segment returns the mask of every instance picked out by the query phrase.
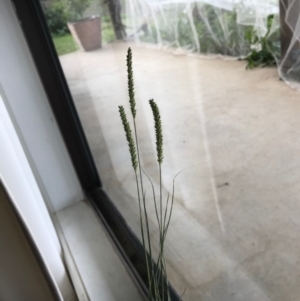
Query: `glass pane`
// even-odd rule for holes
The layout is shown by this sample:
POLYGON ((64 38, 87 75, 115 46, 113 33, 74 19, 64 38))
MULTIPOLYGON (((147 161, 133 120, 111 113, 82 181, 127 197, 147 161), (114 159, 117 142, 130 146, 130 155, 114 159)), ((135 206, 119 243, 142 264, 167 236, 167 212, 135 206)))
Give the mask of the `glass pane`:
MULTIPOLYGON (((174 175, 181 171, 175 181, 174 203, 164 249, 168 278, 179 294, 185 291, 184 300, 244 301, 297 300, 300 292, 297 280, 300 276, 298 265, 300 258, 299 233, 300 201, 299 197, 300 185, 298 128, 300 128, 300 105, 298 92, 289 86, 298 87, 299 59, 299 6, 295 1, 281 0, 281 19, 277 0, 252 1, 208 0, 198 1, 120 0, 94 1, 78 0, 66 1, 43 1, 49 27, 79 115, 105 189, 135 233, 143 240, 140 229, 140 214, 136 180, 118 107, 124 106, 136 145, 128 94, 126 58, 128 47, 132 48, 134 86, 136 105, 136 123, 143 183, 153 258, 157 260, 160 250, 161 224, 166 225, 172 201, 174 175), (149 102, 153 98, 160 110, 163 139, 162 183, 160 182, 153 114, 149 102), (148 177, 152 179, 157 205, 155 210, 151 184, 148 177), (162 215, 160 211, 160 186, 162 193, 162 215), (163 218, 169 195, 168 214, 163 218)), ((143 194, 139 185, 141 204, 143 194)))

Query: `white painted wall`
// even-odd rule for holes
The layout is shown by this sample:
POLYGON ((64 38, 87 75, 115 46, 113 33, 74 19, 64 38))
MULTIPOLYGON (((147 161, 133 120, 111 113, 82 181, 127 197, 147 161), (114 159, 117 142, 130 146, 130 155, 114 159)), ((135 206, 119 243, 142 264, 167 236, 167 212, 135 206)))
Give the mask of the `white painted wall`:
POLYGON ((48 269, 59 289, 65 301, 74 299, 74 292, 71 286, 64 266, 60 255, 61 251, 59 242, 54 228, 43 199, 36 182, 14 127, 2 98, 0 94, 0 179, 4 184, 22 218, 29 230, 41 254, 48 269))
POLYGON ((60 133, 35 67, 18 21, 9 0, 0 0, 0 178, 7 188, 14 202, 33 237, 50 272, 61 293, 64 300, 68 301, 76 298, 61 258, 61 247, 59 242, 48 211, 45 204, 52 211, 57 211, 83 199, 83 194, 73 166, 60 133))
POLYGON ((44 198, 49 201, 48 207, 51 210, 57 211, 83 199, 83 194, 74 169, 45 94, 20 26, 11 4, 9 0, 0 0, 0 87, 0 92, 4 97, 5 104, 10 114, 19 137, 44 198))

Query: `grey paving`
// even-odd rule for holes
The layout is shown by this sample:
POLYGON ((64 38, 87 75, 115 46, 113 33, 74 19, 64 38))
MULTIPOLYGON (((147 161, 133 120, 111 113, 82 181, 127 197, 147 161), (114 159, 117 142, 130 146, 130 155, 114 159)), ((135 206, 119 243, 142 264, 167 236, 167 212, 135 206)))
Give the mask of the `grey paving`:
MULTIPOLYGON (((185 169, 177 180, 175 205, 166 248, 166 256, 170 280, 179 293, 186 289, 184 301, 221 301, 298 301, 300 294, 300 169, 300 95, 279 80, 276 68, 263 68, 250 71, 245 71, 245 61, 211 60, 172 54, 131 44, 134 55, 134 69, 138 117, 137 122, 143 166, 157 187, 158 182, 152 117, 148 102, 151 97, 156 100, 161 110, 164 134, 164 158, 163 173, 164 197, 171 190, 172 178, 178 171, 185 169)), ((134 177, 117 106, 124 105, 128 113, 125 55, 128 44, 116 43, 105 46, 102 50, 86 53, 78 52, 62 56, 61 61, 96 163, 105 188, 134 231, 139 234, 138 210, 134 177)), ((147 184, 148 203, 152 240, 157 242, 158 234, 149 185, 147 184)))

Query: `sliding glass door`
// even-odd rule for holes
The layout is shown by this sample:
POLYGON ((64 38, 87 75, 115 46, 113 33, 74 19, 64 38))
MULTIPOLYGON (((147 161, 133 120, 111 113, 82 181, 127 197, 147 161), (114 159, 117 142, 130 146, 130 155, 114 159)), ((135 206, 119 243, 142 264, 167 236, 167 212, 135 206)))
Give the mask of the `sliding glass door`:
MULTIPOLYGON (((278 73, 285 80, 293 78, 293 85, 297 86, 297 58, 293 62, 293 75, 282 68, 278 1, 263 1, 255 4, 242 1, 243 7, 233 5, 233 1, 154 1, 126 0, 88 1, 40 0, 47 26, 43 29, 50 32, 57 56, 55 70, 64 71, 60 81, 66 81, 68 91, 61 91, 62 99, 68 99, 67 104, 56 99, 56 106, 62 125, 66 117, 66 128, 74 123, 80 143, 72 146, 78 153, 73 155, 73 162, 88 162, 89 179, 82 172, 81 181, 93 190, 101 186, 112 202, 124 224, 139 238, 179 295, 184 292, 184 300, 216 300, 245 301, 296 300, 299 294, 297 279, 300 275, 298 265, 300 248, 298 244, 300 208, 299 195, 300 184, 298 135, 300 107, 299 93, 278 79, 278 73), (119 105, 124 108, 127 120, 121 118, 119 105), (165 261, 160 260, 162 252, 162 239, 166 240, 163 249, 165 261), (254 10, 259 24, 250 19, 254 10), (131 80, 127 86, 133 70, 134 100, 131 80), (132 52, 132 71, 130 60, 129 47, 132 52), (59 111, 65 104, 69 110, 59 111)), ((70 142, 75 137, 66 135, 70 142)), ((296 41, 292 48, 298 50, 296 41)), ((44 81, 51 81, 45 74, 44 81)), ((79 173, 86 167, 80 166, 79 173)))

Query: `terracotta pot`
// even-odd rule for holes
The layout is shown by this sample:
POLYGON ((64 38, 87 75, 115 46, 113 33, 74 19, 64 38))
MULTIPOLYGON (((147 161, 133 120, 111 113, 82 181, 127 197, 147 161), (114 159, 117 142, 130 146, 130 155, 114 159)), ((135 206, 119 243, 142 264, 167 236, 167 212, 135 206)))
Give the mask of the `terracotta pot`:
POLYGON ((68 22, 68 27, 75 41, 79 47, 83 51, 91 51, 96 49, 101 48, 101 20, 100 16, 93 16, 74 22, 68 22))

